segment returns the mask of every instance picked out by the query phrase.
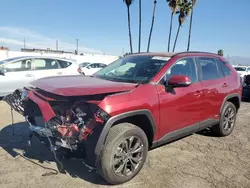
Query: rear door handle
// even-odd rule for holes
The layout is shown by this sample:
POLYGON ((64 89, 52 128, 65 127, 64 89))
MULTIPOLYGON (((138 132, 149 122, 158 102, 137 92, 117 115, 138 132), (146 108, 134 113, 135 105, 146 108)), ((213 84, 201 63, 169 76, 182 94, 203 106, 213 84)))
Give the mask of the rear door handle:
POLYGON ((61 72, 57 72, 57 75, 61 75, 63 73, 61 72))
POLYGON ((229 84, 225 83, 221 86, 223 87, 227 87, 228 85, 229 84))
POLYGON ((34 75, 30 74, 28 74, 24 76, 28 77, 32 77, 34 75))

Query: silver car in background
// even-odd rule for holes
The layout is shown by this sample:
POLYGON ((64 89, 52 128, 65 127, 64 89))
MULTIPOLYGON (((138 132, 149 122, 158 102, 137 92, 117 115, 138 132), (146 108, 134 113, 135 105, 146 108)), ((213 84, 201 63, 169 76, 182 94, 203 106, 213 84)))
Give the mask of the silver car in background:
POLYGON ((81 70, 78 64, 73 60, 66 59, 53 57, 39 56, 26 56, 24 57, 18 57, 6 59, 0 62, 0 97, 3 97, 13 92, 15 89, 19 88, 30 85, 28 84, 34 80, 42 78, 51 76, 70 75, 80 75, 81 70))

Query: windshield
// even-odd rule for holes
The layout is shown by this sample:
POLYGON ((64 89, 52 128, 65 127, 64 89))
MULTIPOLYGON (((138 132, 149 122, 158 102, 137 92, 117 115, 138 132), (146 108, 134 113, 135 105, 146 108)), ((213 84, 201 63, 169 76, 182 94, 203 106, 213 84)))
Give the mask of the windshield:
POLYGON ((159 71, 168 61, 171 58, 167 57, 163 57, 144 55, 134 55, 130 56, 127 56, 117 60, 94 74, 94 76, 104 79, 105 79, 113 81, 117 81, 133 83, 146 83, 150 81, 159 71))
POLYGON ((237 70, 235 71, 246 71, 246 68, 244 67, 233 67, 237 70))
POLYGON ((0 60, 0 65, 2 65, 3 64, 11 61, 16 59, 18 58, 7 58, 9 59, 5 59, 1 61, 0 60))
POLYGON ((82 63, 78 66, 82 67, 85 67, 91 63, 86 62, 84 63, 82 63))

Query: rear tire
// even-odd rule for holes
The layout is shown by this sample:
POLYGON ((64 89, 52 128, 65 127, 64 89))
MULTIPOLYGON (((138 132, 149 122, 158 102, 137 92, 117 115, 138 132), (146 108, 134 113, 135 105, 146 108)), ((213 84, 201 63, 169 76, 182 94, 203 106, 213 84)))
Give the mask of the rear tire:
POLYGON ((211 128, 211 131, 217 136, 222 137, 227 136, 231 134, 235 126, 236 120, 237 111, 235 105, 232 103, 227 101, 224 105, 221 115, 219 124, 216 125, 211 128))
POLYGON ((148 142, 147 137, 142 129, 132 124, 128 123, 121 123, 111 128, 109 132, 101 155, 99 168, 100 174, 103 178, 105 180, 111 184, 121 184, 126 182, 130 180, 136 176, 139 172, 143 166, 146 160, 148 151, 148 142))

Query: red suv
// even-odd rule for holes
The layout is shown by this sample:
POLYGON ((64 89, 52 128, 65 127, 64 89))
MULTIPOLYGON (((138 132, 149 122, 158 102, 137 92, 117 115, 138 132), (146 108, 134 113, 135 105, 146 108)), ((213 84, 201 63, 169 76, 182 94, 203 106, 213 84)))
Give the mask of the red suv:
POLYGON ((29 124, 31 135, 35 135, 53 150, 66 150, 70 153, 80 152, 88 165, 95 167, 104 179, 112 184, 118 184, 126 182, 133 178, 139 172, 146 161, 148 150, 191 134, 205 129, 209 129, 219 136, 227 136, 233 131, 241 99, 242 89, 239 76, 234 68, 222 57, 215 54, 199 52, 186 52, 182 53, 142 53, 129 55, 119 59, 91 76, 65 76, 44 78, 33 82, 33 87, 19 89, 5 98, 9 105, 24 116, 29 124), (43 116, 44 125, 38 124, 37 117, 43 116))

